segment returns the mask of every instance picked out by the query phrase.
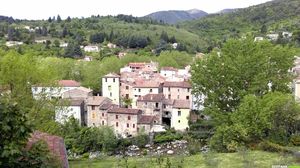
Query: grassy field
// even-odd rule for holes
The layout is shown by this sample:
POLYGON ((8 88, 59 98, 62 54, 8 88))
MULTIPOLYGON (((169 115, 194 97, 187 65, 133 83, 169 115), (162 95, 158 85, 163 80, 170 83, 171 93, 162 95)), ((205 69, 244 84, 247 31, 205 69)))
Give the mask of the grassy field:
POLYGON ((216 154, 205 154, 189 156, 185 157, 181 156, 176 156, 155 158, 145 157, 123 159, 119 159, 114 157, 110 157, 104 158, 100 160, 91 160, 69 161, 70 168, 120 168, 124 167, 133 168, 197 168, 204 168, 208 167, 215 168, 239 168, 243 167, 252 168, 270 168, 274 165, 287 165, 293 168, 300 168, 291 155, 284 155, 259 151, 253 151, 249 152, 245 152, 229 153, 224 154, 220 153, 216 154))

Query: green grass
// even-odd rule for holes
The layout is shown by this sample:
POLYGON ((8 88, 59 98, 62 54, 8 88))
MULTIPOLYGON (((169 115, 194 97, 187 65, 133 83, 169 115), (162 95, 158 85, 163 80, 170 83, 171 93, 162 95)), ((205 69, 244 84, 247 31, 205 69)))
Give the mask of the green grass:
POLYGON ((300 165, 295 162, 294 158, 290 155, 283 155, 275 153, 271 153, 259 151, 251 151, 249 152, 226 153, 208 154, 204 155, 204 154, 184 157, 182 156, 176 156, 160 158, 150 157, 128 158, 128 160, 122 159, 118 159, 114 157, 110 157, 104 158, 100 160, 87 160, 69 161, 70 168, 83 168, 87 167, 96 168, 119 168, 123 167, 134 168, 132 167, 141 168, 162 168, 166 167, 177 168, 181 167, 186 168, 204 168, 208 167, 217 168, 215 167, 224 168, 239 168, 241 167, 270 168, 274 165, 287 165, 293 168, 298 168, 294 165, 300 165))

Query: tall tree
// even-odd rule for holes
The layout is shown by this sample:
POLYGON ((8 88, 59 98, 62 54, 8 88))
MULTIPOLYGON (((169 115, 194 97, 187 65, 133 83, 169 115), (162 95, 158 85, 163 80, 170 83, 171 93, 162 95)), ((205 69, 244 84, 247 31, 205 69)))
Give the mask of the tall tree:
POLYGON ((206 98, 204 102, 207 111, 214 112, 216 116, 223 117, 217 114, 227 114, 223 112, 233 112, 239 104, 241 99, 246 95, 251 94, 259 96, 266 94, 269 90, 287 93, 291 91, 288 86, 293 76, 289 73, 289 69, 293 66, 294 55, 294 51, 292 48, 276 46, 267 41, 259 42, 255 42, 250 38, 242 40, 229 40, 224 46, 220 52, 215 51, 195 63, 192 68, 192 75, 193 89, 195 94, 198 95, 205 94, 206 98))
POLYGON ((61 15, 57 15, 57 21, 59 24, 62 20, 60 16, 61 15))

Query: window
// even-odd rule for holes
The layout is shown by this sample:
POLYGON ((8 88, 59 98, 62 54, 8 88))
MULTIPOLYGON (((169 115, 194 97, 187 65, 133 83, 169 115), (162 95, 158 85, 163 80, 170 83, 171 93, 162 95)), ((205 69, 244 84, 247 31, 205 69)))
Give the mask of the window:
POLYGON ((187 88, 187 92, 190 92, 190 88, 187 88))
POLYGON ((177 95, 177 99, 179 99, 179 95, 177 95))
POLYGON ((178 120, 178 123, 180 123, 180 120, 178 120))
POLYGON ((127 123, 127 128, 129 128, 129 123, 127 123))
POLYGON ((95 119, 95 113, 92 113, 92 119, 95 119))
POLYGON ((110 92, 110 97, 112 97, 112 92, 110 92))
POLYGON ((95 106, 92 106, 92 110, 95 110, 95 106))
POLYGON ((159 103, 155 103, 155 107, 158 108, 159 103))
POLYGON ((168 91, 170 91, 170 87, 168 87, 168 91))
POLYGON ((105 82, 107 82, 107 78, 105 78, 105 82))
POLYGON ((168 97, 168 99, 171 99, 171 94, 169 94, 168 97))
POLYGON ((180 92, 180 89, 178 89, 178 92, 180 92))
POLYGON ((126 94, 125 98, 126 96, 126 99, 129 99, 129 94, 126 94))
POLYGON ((135 128, 135 124, 133 124, 133 128, 135 128))
POLYGON ((104 113, 102 113, 102 117, 104 117, 104 113))
POLYGON ((126 86, 126 90, 129 90, 129 86, 126 86))
POLYGON ((108 90, 111 90, 111 85, 109 85, 108 88, 108 90))
POLYGON ((118 115, 116 115, 116 119, 118 119, 118 115))
POLYGON ((145 102, 145 106, 147 106, 147 102, 145 102))
POLYGON ((141 92, 141 89, 138 89, 138 92, 141 92))
POLYGON ((152 89, 150 89, 150 93, 152 93, 152 89))
POLYGON ((104 121, 102 121, 102 125, 104 125, 104 121))
POLYGON ((116 122, 116 127, 118 127, 118 122, 116 122))
POLYGON ((113 82, 115 82, 115 78, 113 78, 113 82))
POLYGON ((131 116, 128 116, 128 120, 131 120, 131 116))
POLYGON ((189 100, 189 96, 186 96, 186 100, 189 100))
POLYGON ((181 111, 178 111, 178 116, 181 116, 181 111))

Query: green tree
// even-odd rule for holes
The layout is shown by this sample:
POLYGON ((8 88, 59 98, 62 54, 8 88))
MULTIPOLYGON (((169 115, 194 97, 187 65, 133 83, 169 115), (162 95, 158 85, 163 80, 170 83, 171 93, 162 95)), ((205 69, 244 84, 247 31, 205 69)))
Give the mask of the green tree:
POLYGON ((293 76, 289 73, 289 69, 293 66, 294 52, 292 48, 277 46, 265 41, 261 42, 255 42, 250 38, 242 40, 229 40, 224 46, 220 52, 215 51, 195 63, 192 68, 192 74, 193 90, 196 95, 204 94, 206 97, 204 103, 206 112, 211 114, 213 118, 222 122, 227 122, 228 112, 233 112, 239 105, 241 100, 245 95, 252 94, 259 96, 262 96, 270 90, 286 93, 290 92, 289 83, 293 76), (271 88, 268 87, 271 83, 271 88))
POLYGON ((57 15, 57 21, 59 24, 62 20, 60 16, 61 15, 57 15))
POLYGON ((20 105, 16 101, 0 96, 0 119, 1 117, 0 126, 0 133, 1 137, 0 146, 0 167, 18 167, 18 158, 22 156, 22 150, 26 144, 28 138, 32 130, 27 116, 28 111, 21 110, 20 105))

